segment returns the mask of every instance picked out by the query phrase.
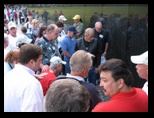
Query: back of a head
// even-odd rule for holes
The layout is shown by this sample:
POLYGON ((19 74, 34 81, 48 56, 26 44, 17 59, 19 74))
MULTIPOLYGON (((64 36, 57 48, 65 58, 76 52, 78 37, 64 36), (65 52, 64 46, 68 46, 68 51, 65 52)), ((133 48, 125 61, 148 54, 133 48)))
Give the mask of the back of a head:
POLYGON ((18 64, 19 51, 20 50, 12 50, 14 51, 9 51, 6 56, 4 60, 4 62, 14 63, 12 62, 16 61, 18 64))
POLYGON ((86 112, 88 110, 89 106, 90 95, 87 89, 76 80, 67 78, 63 79, 59 79, 54 81, 50 86, 50 87, 47 92, 45 100, 45 111, 48 112, 86 112))
POLYGON ((103 70, 103 72, 111 72, 111 74, 114 80, 116 81, 120 79, 121 77, 124 81, 124 82, 127 86, 131 86, 133 83, 133 76, 128 67, 124 61, 120 59, 118 59, 112 58, 114 59, 110 59, 105 62, 105 63, 100 65, 99 68, 99 70, 100 74, 103 70))
POLYGON ((34 61, 38 61, 36 60, 40 57, 39 56, 43 54, 43 52, 42 48, 41 48, 38 46, 34 44, 23 44, 25 45, 21 46, 19 54, 19 63, 24 64, 30 63, 29 62, 32 58, 34 61))
POLYGON ((90 53, 83 50, 79 50, 77 51, 72 55, 70 59, 70 63, 69 63, 71 71, 76 72, 80 72, 90 64, 92 63, 92 58, 95 56, 90 53))

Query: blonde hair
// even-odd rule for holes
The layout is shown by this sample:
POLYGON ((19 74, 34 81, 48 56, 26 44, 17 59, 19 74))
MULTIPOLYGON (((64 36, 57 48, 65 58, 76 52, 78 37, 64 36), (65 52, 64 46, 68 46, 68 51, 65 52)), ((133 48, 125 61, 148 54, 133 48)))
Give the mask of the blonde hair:
POLYGON ((33 18, 32 23, 33 28, 35 24, 39 22, 39 20, 35 19, 34 20, 33 18))

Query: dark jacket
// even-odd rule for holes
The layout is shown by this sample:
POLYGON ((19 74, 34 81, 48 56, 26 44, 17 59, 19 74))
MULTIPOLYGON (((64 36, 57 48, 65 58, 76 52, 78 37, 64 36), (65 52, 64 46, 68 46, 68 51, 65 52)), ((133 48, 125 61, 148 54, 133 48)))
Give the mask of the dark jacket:
POLYGON ((90 42, 86 42, 84 38, 82 37, 83 38, 79 38, 76 43, 75 50, 75 51, 80 50, 84 50, 88 52, 89 52, 95 56, 95 58, 93 60, 93 67, 95 64, 97 68, 100 64, 101 54, 100 44, 99 46, 98 42, 96 38, 93 38, 95 39, 90 42))

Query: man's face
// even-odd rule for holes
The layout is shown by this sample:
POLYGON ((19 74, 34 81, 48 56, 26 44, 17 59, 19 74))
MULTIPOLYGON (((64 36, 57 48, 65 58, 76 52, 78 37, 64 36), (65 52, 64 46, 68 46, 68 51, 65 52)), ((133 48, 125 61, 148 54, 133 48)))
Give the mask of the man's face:
POLYGON ((9 32, 11 36, 16 37, 17 29, 18 28, 13 27, 9 29, 9 32))

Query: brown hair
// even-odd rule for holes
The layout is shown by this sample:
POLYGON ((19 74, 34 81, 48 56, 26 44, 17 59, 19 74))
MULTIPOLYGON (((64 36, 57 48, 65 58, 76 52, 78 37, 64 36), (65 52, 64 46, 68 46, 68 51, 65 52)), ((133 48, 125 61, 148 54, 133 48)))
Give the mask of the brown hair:
POLYGON ((13 61, 17 61, 18 64, 18 62, 19 50, 14 50, 9 52, 8 52, 4 60, 4 62, 14 63, 13 62, 13 61))

